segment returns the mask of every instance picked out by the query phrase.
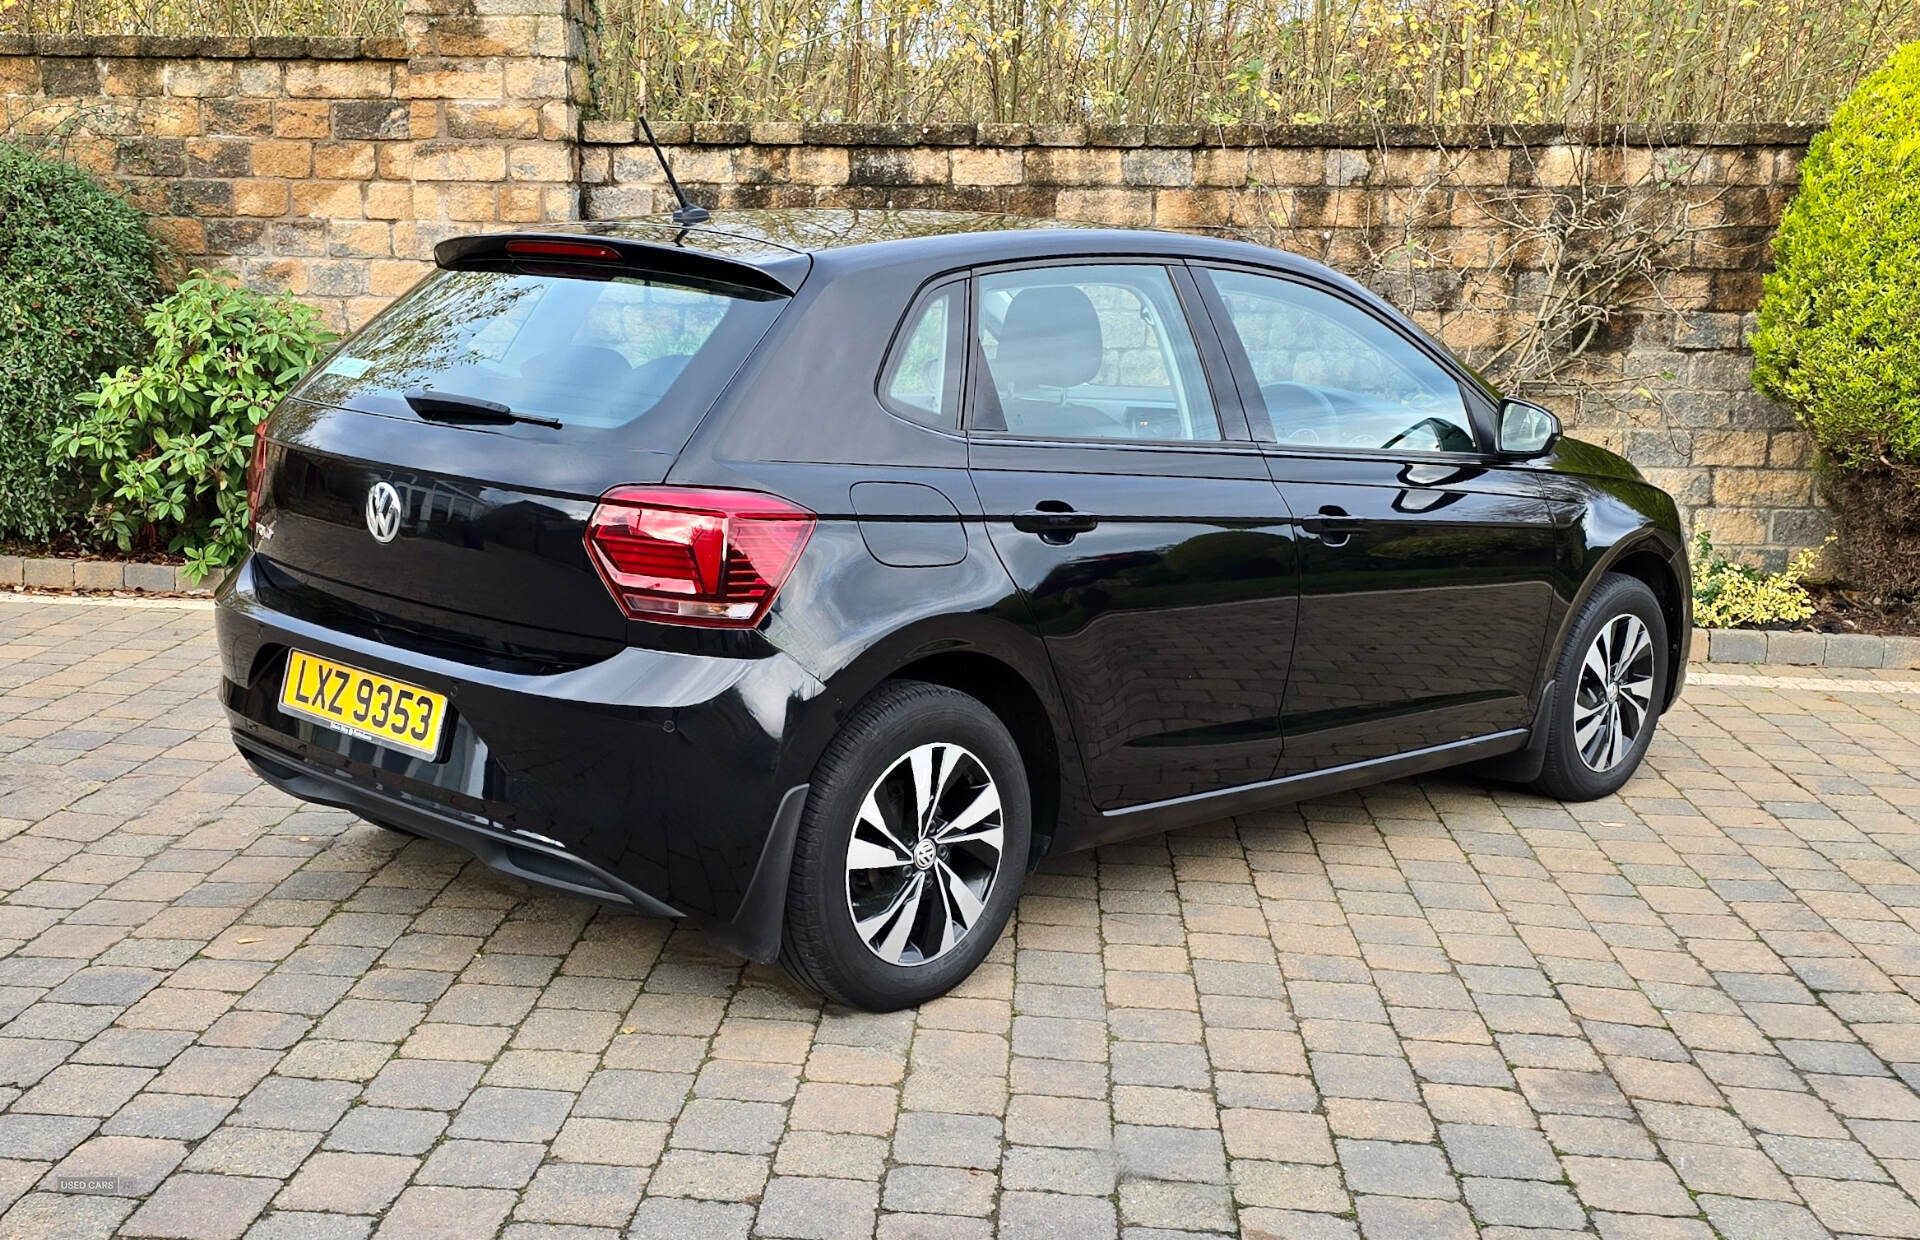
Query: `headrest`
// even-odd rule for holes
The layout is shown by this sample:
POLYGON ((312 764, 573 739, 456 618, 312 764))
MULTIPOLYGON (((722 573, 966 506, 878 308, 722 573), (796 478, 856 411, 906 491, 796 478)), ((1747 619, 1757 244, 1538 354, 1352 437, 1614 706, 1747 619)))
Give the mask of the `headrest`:
POLYGON ((999 347, 991 369, 996 380, 1005 390, 1020 391, 1038 387, 1066 388, 1089 382, 1099 373, 1105 357, 1099 316, 1085 291, 1070 285, 1028 287, 1013 296, 998 336, 999 347))

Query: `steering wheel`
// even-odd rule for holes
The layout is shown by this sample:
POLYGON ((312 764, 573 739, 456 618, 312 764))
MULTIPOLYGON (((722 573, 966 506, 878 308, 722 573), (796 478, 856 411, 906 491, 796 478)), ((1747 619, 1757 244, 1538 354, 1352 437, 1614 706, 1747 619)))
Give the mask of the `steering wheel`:
POLYGON ((1280 381, 1262 386, 1260 390, 1277 441, 1307 444, 1317 444, 1322 442, 1319 431, 1310 426, 1292 429, 1283 437, 1280 424, 1274 421, 1275 403, 1292 403, 1275 401, 1276 395, 1284 390, 1306 394, 1313 404, 1317 404, 1330 433, 1336 428, 1339 418, 1338 412, 1326 394, 1315 387, 1290 381, 1280 381), (1304 437, 1311 434, 1311 439, 1304 437))
POLYGON ((1430 428, 1434 438, 1436 451, 1456 451, 1462 449, 1446 447, 1448 438, 1461 435, 1460 428, 1452 422, 1436 416, 1430 416, 1397 433, 1382 445, 1383 449, 1390 449, 1396 446, 1422 428, 1430 428))

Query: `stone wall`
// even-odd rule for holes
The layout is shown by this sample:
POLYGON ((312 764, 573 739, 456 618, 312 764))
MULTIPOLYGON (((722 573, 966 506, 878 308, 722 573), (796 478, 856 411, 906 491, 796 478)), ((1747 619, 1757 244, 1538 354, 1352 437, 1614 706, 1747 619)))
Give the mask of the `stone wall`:
MULTIPOLYGON (((1609 295, 1580 359, 1539 391, 1583 435, 1627 453, 1728 547, 1774 565, 1825 534, 1803 434, 1784 411, 1752 393, 1744 341, 1758 299, 1768 240, 1791 191, 1809 132, 1795 127, 1663 131, 1262 129, 665 124, 656 127, 682 179, 708 206, 934 207, 1053 215, 1131 227, 1226 230, 1313 256, 1375 285, 1461 351, 1482 359, 1525 339, 1570 257, 1607 246, 1606 211, 1631 219, 1680 211, 1684 226, 1661 237, 1652 283, 1631 280, 1609 295)), ((436 241, 460 232, 553 220, 647 214, 668 205, 663 178, 632 123, 582 120, 585 85, 577 0, 410 0, 402 40, 0 37, 0 128, 15 138, 63 146, 71 158, 125 184, 188 263, 229 269, 259 287, 293 290, 343 327, 358 325, 419 276, 436 241)))

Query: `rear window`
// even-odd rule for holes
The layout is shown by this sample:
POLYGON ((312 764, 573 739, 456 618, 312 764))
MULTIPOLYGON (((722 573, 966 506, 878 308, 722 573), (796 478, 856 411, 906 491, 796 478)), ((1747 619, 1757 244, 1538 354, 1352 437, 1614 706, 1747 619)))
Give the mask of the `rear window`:
POLYGON ((684 422, 676 413, 703 413, 765 332, 787 299, 725 286, 696 285, 635 274, 596 279, 539 274, 468 270, 438 272, 373 320, 306 381, 296 395, 307 400, 380 412, 411 414, 403 394, 418 387, 505 404, 516 414, 557 421, 568 427, 609 429, 653 421, 684 422))

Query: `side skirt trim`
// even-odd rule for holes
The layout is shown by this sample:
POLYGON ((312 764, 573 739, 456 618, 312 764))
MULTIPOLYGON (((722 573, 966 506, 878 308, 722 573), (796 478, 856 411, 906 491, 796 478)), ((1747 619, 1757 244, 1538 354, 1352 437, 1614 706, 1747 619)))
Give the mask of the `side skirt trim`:
POLYGON ((1105 843, 1136 835, 1194 824, 1491 757, 1527 748, 1531 729, 1515 728, 1472 738, 1250 784, 1102 812, 1089 844, 1105 843))

